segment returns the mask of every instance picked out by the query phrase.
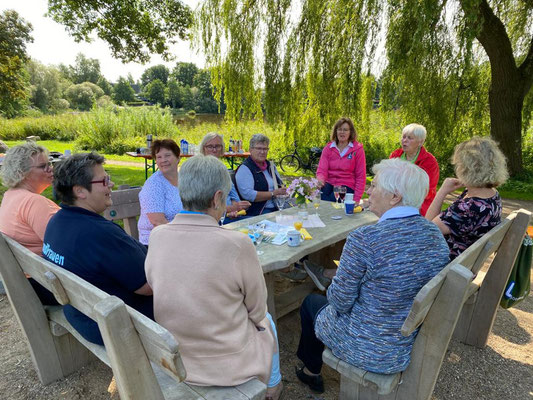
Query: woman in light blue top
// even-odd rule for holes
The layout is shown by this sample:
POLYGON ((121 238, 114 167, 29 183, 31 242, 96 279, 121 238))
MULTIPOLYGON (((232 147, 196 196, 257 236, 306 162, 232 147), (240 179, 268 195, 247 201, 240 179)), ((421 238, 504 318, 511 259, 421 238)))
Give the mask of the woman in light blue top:
POLYGON ((165 224, 173 220, 174 216, 183 209, 177 185, 178 183, 178 166, 180 158, 180 148, 173 139, 165 139, 154 141, 151 148, 152 158, 155 159, 158 169, 145 183, 139 195, 139 199, 141 208, 141 214, 138 222, 139 236, 139 240, 143 245, 148 245, 150 233, 155 226, 165 224))

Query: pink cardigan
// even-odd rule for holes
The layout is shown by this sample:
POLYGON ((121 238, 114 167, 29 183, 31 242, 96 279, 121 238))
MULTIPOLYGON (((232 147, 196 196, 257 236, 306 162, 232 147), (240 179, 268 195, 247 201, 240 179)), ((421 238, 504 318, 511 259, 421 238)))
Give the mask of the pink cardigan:
POLYGON ((341 158, 338 149, 331 147, 332 142, 329 142, 324 148, 321 156, 316 175, 318 179, 335 186, 336 185, 344 185, 354 190, 354 201, 359 202, 365 189, 366 179, 366 160, 363 145, 357 141, 353 141, 353 147, 349 147, 347 153, 341 158))

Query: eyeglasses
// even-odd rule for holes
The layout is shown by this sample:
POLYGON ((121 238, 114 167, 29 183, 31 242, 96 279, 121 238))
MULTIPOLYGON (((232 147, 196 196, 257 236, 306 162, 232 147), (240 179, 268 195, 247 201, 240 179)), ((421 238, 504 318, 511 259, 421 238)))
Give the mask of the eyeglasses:
POLYGON ((40 165, 30 167, 33 168, 38 168, 43 170, 44 171, 48 171, 52 170, 53 166, 52 167, 52 162, 49 161, 40 165))
POLYGON ((270 147, 254 147, 252 148, 260 152, 268 152, 269 148, 270 147))
POLYGON ((103 179, 99 180, 92 181, 89 183, 93 184, 96 183, 100 183, 105 187, 109 186, 111 179, 110 175, 106 175, 103 179))
POLYGON ((208 145, 204 146, 205 148, 205 149, 213 151, 211 150, 221 150, 223 147, 224 146, 219 144, 217 145, 208 145))

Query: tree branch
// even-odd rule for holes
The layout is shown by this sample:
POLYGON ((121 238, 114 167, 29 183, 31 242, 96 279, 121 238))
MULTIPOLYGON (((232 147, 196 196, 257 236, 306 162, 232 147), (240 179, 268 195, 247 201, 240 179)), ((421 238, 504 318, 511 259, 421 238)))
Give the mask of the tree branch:
POLYGON ((523 92, 524 98, 532 87, 533 81, 533 38, 530 44, 528 53, 526 57, 522 63, 519 68, 519 72, 522 78, 523 84, 523 92))

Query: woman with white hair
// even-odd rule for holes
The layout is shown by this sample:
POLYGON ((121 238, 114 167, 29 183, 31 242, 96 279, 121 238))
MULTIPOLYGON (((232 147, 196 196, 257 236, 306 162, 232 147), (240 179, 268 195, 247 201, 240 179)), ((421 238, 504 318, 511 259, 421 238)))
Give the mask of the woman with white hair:
POLYGON ((247 214, 253 216, 273 212, 277 210, 274 199, 277 195, 285 194, 286 190, 274 164, 267 160, 269 148, 270 139, 266 136, 262 134, 254 134, 250 140, 249 147, 250 155, 238 168, 235 175, 237 189, 240 197, 252 203, 251 207, 248 209, 247 214))
MULTIPOLYGON (((48 151, 43 147, 31 142, 27 142, 13 147, 8 150, 0 171, 3 183, 9 188, 4 194, 0 208, 0 231, 18 242, 29 250, 38 255, 42 255, 43 240, 49 219, 60 209, 55 203, 42 195, 43 191, 52 184, 53 176, 53 168, 51 163, 48 159, 48 151)), ((29 280, 44 304, 52 304, 56 303, 52 294, 34 280, 29 280)))
POLYGON ((373 167, 375 178, 367 192, 369 196, 369 209, 380 218, 375 225, 360 227, 349 234, 341 256, 337 273, 327 291, 327 296, 312 294, 305 299, 300 310, 302 329, 297 355, 304 365, 296 371, 298 378, 319 394, 325 390, 321 374, 323 345, 328 346, 335 356, 354 366, 376 373, 389 374, 405 370, 410 362, 410 354, 415 336, 403 337, 399 331, 419 290, 449 262, 449 251, 440 231, 420 215, 419 208, 427 193, 429 179, 424 171, 411 163, 398 159, 382 160, 373 167))
POLYGON ((399 158, 413 163, 423 169, 427 174, 429 178, 429 188, 428 193, 420 208, 421 215, 425 216, 428 209, 436 195, 436 188, 439 178, 439 168, 438 163, 434 156, 425 149, 424 144, 426 137, 426 128, 420 124, 412 123, 403 128, 401 139, 401 148, 392 152, 389 158, 399 158))
POLYGON ((446 178, 438 192, 426 215, 427 219, 433 221, 439 228, 444 235, 450 249, 450 258, 454 259, 478 239, 501 222, 502 201, 496 188, 507 180, 508 176, 505 157, 494 141, 486 137, 475 137, 456 146, 452 160, 457 178, 446 178), (461 187, 465 188, 461 195, 449 208, 441 212, 443 202, 447 195, 461 187))
MULTIPOLYGON (((224 143, 223 136, 215 132, 210 132, 205 135, 200 144, 200 152, 204 155, 211 155, 219 159, 223 156, 225 147, 224 143)), ((239 211, 246 210, 251 206, 250 202, 241 200, 233 183, 231 183, 231 188, 227 198, 226 205, 227 216, 231 218, 236 218, 239 211)))
POLYGON ((180 179, 178 185, 184 209, 168 224, 155 227, 151 234, 145 267, 148 281, 153 290, 155 319, 172 333, 180 344, 180 353, 187 370, 186 382, 197 385, 234 386, 256 378, 267 384, 267 398, 278 400, 282 387, 276 340, 275 327, 267 311, 266 299, 267 293, 263 273, 252 242, 240 232, 224 229, 217 224, 226 210, 226 197, 231 187, 230 178, 225 166, 214 157, 198 155, 186 162, 180 170, 180 179))

